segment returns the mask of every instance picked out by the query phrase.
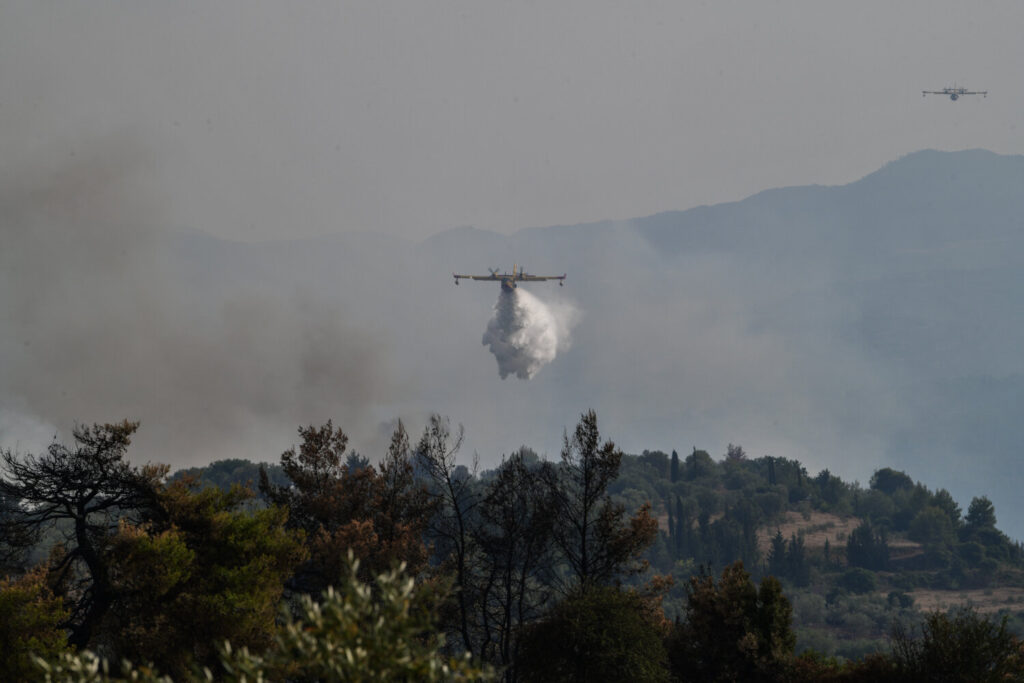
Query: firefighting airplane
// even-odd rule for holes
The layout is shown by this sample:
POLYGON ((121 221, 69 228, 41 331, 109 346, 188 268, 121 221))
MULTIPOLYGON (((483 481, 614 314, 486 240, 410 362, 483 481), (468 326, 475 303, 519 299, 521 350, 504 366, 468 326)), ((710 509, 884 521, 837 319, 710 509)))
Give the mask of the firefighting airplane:
POLYGON ((927 94, 944 95, 949 96, 952 101, 958 100, 960 96, 967 95, 981 95, 987 98, 987 91, 969 91, 965 88, 954 85, 953 87, 946 87, 939 91, 922 91, 922 97, 926 96, 927 94))
POLYGON ((517 265, 514 265, 512 273, 498 273, 496 269, 492 269, 488 268, 491 274, 486 276, 480 275, 465 275, 453 274, 455 280, 455 284, 458 285, 460 279, 468 279, 486 281, 499 281, 503 291, 511 291, 517 287, 517 282, 532 282, 552 280, 559 280, 559 286, 563 286, 566 278, 566 274, 559 276, 541 276, 528 274, 522 269, 517 270, 517 265))

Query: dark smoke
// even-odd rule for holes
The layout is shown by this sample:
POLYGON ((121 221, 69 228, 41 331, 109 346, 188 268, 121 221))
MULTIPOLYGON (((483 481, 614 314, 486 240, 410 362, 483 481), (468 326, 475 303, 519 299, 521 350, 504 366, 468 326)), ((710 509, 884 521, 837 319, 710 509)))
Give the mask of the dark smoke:
POLYGON ((356 325, 332 292, 304 291, 286 275, 241 277, 203 270, 203 250, 224 244, 208 237, 169 230, 162 222, 161 202, 133 183, 140 160, 130 145, 105 143, 77 156, 74 164, 25 165, 17 176, 8 167, 0 200, 0 446, 36 451, 45 446, 38 437, 68 432, 73 423, 108 422, 128 418, 142 421, 132 456, 182 466, 230 456, 273 461, 293 438, 296 426, 332 418, 347 427, 363 423, 372 407, 387 402, 394 387, 380 340, 356 325))

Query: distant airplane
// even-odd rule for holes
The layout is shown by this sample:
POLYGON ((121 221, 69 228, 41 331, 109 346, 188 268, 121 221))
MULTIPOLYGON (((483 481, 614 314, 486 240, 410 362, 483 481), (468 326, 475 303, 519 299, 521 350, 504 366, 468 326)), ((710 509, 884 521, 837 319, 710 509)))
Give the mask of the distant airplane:
POLYGON ((496 269, 492 269, 488 268, 491 274, 486 276, 480 275, 465 275, 453 274, 455 280, 455 284, 458 285, 460 279, 468 279, 486 281, 500 281, 502 290, 507 291, 511 291, 517 287, 517 282, 532 282, 552 280, 559 280, 559 286, 563 286, 566 278, 566 274, 559 276, 540 276, 527 274, 524 270, 517 270, 517 265, 514 265, 512 273, 498 273, 496 269))
POLYGON ((939 91, 922 91, 922 96, 924 97, 928 94, 945 95, 949 96, 952 101, 958 100, 960 96, 967 95, 981 95, 987 97, 987 91, 969 91, 965 88, 957 87, 954 83, 954 87, 946 87, 939 91))

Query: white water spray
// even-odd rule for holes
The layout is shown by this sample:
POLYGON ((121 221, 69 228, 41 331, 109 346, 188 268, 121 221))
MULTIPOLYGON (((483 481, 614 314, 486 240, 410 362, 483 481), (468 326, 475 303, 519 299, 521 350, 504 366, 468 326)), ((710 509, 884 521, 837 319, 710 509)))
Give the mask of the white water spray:
POLYGON ((558 353, 569 348, 571 330, 578 318, 578 311, 567 304, 548 305, 522 289, 502 290, 494 309, 494 317, 490 320, 481 342, 488 346, 498 362, 499 374, 503 380, 512 374, 522 379, 530 379, 545 365, 553 360, 558 353))

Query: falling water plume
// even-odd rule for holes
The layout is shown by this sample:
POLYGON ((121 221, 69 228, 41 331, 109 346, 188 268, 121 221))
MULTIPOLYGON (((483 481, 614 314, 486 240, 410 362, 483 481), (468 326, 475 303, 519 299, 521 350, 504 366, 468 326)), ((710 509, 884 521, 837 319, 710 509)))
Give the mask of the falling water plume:
POLYGON ((558 353, 569 348, 571 329, 578 316, 576 310, 567 305, 548 305, 522 289, 507 290, 503 289, 495 306, 494 317, 490 320, 481 342, 488 346, 497 360, 500 375, 503 380, 512 374, 521 379, 530 379, 545 365, 553 360, 558 353))

